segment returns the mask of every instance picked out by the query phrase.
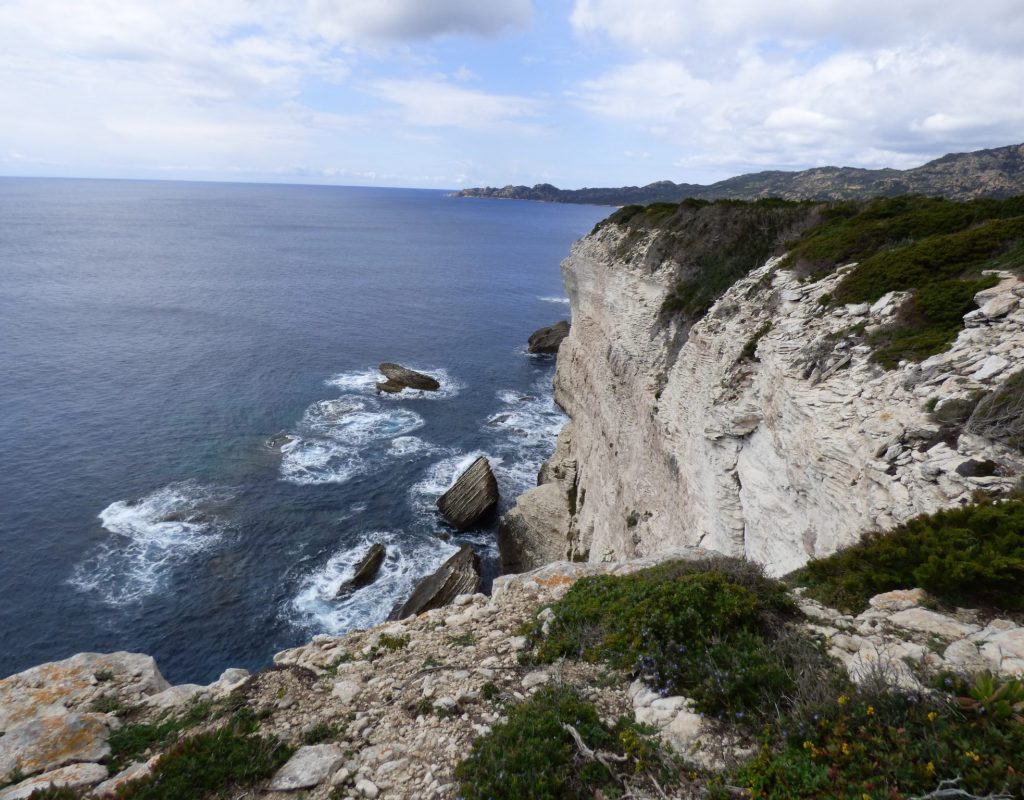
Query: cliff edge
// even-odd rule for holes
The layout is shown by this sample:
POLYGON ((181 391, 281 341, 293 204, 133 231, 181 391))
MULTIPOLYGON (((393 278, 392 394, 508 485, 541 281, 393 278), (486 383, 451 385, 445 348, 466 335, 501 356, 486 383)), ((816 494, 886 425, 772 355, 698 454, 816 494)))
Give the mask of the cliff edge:
POLYGON ((942 351, 880 364, 880 337, 914 317, 919 301, 916 290, 885 291, 871 303, 836 303, 850 282, 861 278, 854 263, 811 274, 786 260, 779 238, 817 232, 827 208, 803 204, 773 228, 760 220, 754 225, 771 256, 702 305, 692 303, 702 258, 751 236, 751 228, 729 223, 730 216, 751 214, 754 206, 654 209, 675 222, 637 226, 622 211, 576 244, 561 267, 571 303, 573 326, 559 353, 555 397, 572 419, 541 476, 543 485, 523 496, 504 524, 507 569, 527 569, 555 557, 604 561, 651 555, 677 546, 696 546, 756 561, 778 576, 853 543, 866 531, 888 530, 917 515, 968 504, 981 493, 998 494, 1014 487, 1024 466, 1021 450, 975 432, 952 412, 1001 387, 1024 360, 1024 284, 1016 272, 982 269, 990 262, 976 263, 970 280, 950 283, 955 292, 968 292, 966 317, 959 309, 942 351))

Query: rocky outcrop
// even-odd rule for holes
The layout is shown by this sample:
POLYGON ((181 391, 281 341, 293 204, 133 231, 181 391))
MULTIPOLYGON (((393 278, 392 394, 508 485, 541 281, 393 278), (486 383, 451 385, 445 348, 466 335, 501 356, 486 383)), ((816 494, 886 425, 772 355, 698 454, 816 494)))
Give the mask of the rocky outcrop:
POLYGON ((344 582, 339 588, 336 597, 341 598, 347 597, 357 590, 371 584, 376 577, 386 557, 386 548, 384 544, 376 543, 371 546, 369 550, 356 566, 352 577, 344 582))
POLYGON ((450 604, 458 595, 474 593, 479 590, 481 581, 481 566, 479 557, 469 545, 462 545, 458 552, 446 561, 437 571, 420 582, 416 587, 407 601, 392 612, 389 619, 398 620, 450 604))
MULTIPOLYGON (((914 516, 971 502, 976 492, 1006 492, 1024 471, 1021 453, 970 431, 948 431, 928 411, 997 387, 1024 359, 1024 283, 1010 273, 976 298, 979 308, 965 316, 965 328, 948 351, 887 371, 870 360, 870 347, 845 334, 852 329, 871 331, 894 317, 904 297, 890 293, 872 305, 831 307, 818 302, 842 280, 846 267, 812 284, 770 262, 735 282, 695 325, 661 310, 685 267, 652 248, 653 236, 607 224, 575 245, 562 270, 572 306, 573 327, 560 348, 555 381, 556 400, 572 417, 572 434, 550 464, 573 464, 573 480, 559 484, 565 503, 556 503, 549 488, 522 495, 502 537, 508 552, 565 553, 598 561, 628 559, 682 545, 699 545, 730 555, 751 558, 779 575, 855 542, 864 531, 890 529, 914 516)), ((511 555, 507 564, 534 565, 537 560, 511 555)))
POLYGON ((407 388, 425 391, 437 391, 440 387, 440 383, 429 375, 423 374, 394 363, 384 362, 379 365, 380 372, 386 377, 387 381, 375 383, 376 389, 387 393, 398 393, 407 388))
POLYGON ((487 457, 481 456, 474 461, 458 478, 453 485, 437 501, 437 507, 447 523, 457 530, 461 531, 470 529, 495 509, 499 498, 497 484, 487 457))
POLYGON ((554 453, 541 469, 538 478, 539 485, 520 496, 514 506, 501 517, 498 532, 498 541, 503 573, 525 572, 552 562, 575 557, 585 559, 586 554, 572 552, 573 538, 571 528, 578 499, 576 495, 577 464, 569 456, 573 426, 571 422, 560 432, 554 453))
POLYGON ((528 339, 528 352, 532 354, 552 354, 557 352, 562 342, 569 334, 570 326, 568 321, 563 320, 554 325, 542 328, 534 332, 528 339))
POLYGON ((240 687, 250 676, 245 669, 226 670, 218 681, 208 686, 170 686, 160 673, 153 658, 143 654, 120 652, 108 654, 81 653, 62 661, 44 664, 0 680, 0 786, 18 774, 25 779, 0 791, 1 800, 16 800, 30 795, 35 789, 92 786, 108 778, 107 768, 98 765, 112 754, 107 739, 121 724, 117 717, 103 708, 151 708, 159 715, 192 699, 211 699, 223 696, 240 687))

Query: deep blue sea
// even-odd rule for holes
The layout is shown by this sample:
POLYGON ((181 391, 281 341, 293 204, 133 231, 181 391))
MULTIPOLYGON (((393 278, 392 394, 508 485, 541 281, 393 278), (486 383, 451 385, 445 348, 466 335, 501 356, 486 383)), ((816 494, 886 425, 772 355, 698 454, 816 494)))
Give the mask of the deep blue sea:
POLYGON ((494 527, 444 541, 433 502, 475 455, 487 454, 495 469, 505 506, 531 485, 564 420, 551 398, 552 359, 525 353, 528 334, 569 315, 558 267, 569 246, 609 212, 609 208, 450 198, 438 191, 330 187, 2 178, 0 193, 0 676, 81 651, 132 650, 153 654, 169 680, 207 682, 228 666, 265 667, 274 652, 322 633, 377 623, 463 540, 476 546, 493 577, 497 558, 494 527), (377 396, 373 386, 380 361, 395 361, 440 377, 440 392, 377 396), (379 580, 343 602, 333 595, 372 542, 386 542, 389 554, 379 580), (268 443, 281 433, 293 438, 282 450, 268 443))

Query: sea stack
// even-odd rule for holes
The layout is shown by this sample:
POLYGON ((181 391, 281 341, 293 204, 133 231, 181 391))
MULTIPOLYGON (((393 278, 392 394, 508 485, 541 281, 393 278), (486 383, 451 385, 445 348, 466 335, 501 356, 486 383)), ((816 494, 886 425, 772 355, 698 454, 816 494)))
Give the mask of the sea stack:
POLYGON ((528 351, 533 354, 557 353, 562 341, 568 336, 570 329, 570 322, 563 320, 554 325, 537 330, 528 338, 528 351))
POLYGON ((420 582, 405 603, 392 611, 389 619, 398 620, 450 604, 457 595, 477 593, 481 583, 481 573, 480 559, 469 545, 462 545, 458 552, 451 557, 434 573, 420 582))
POLYGON ((437 507, 448 524, 460 531, 469 529, 495 508, 499 497, 496 481, 487 458, 482 456, 474 461, 459 477, 451 488, 446 491, 437 501, 437 507))
POLYGON ((428 391, 437 391, 440 387, 440 383, 431 376, 412 370, 395 363, 385 362, 379 364, 379 371, 386 377, 386 381, 375 383, 377 390, 389 393, 398 393, 407 388, 428 391))

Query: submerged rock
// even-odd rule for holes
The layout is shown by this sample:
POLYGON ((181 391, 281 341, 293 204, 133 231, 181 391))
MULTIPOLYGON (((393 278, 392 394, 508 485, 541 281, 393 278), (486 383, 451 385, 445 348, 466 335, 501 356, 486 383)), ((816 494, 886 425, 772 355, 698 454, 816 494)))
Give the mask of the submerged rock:
POLYGON ((337 592, 337 598, 347 597, 355 591, 368 585, 374 581, 386 556, 386 548, 383 544, 375 543, 369 550, 362 560, 357 564, 352 578, 342 583, 337 592))
POLYGON ((295 441, 295 437, 284 433, 280 433, 268 439, 266 445, 269 449, 279 451, 288 445, 295 441))
POLYGON ((474 461, 459 477, 453 486, 444 493, 437 501, 437 507, 447 522, 458 530, 465 530, 471 527, 488 513, 493 510, 497 503, 499 495, 496 481, 487 458, 482 456, 474 461))
POLYGON ((389 393, 398 393, 407 388, 428 391, 437 391, 440 387, 440 383, 432 377, 415 371, 394 363, 384 362, 379 365, 379 370, 388 380, 376 383, 377 390, 389 393))
POLYGON ((539 329, 530 336, 528 342, 528 352, 533 353, 556 353, 564 339, 568 336, 570 329, 569 322, 563 320, 551 326, 539 329))
POLYGON ((480 573, 481 569, 479 557, 469 545, 462 545, 459 551, 450 558, 434 573, 420 582, 405 603, 392 611, 389 619, 398 620, 450 604, 457 595, 476 593, 480 587, 481 581, 480 573))

